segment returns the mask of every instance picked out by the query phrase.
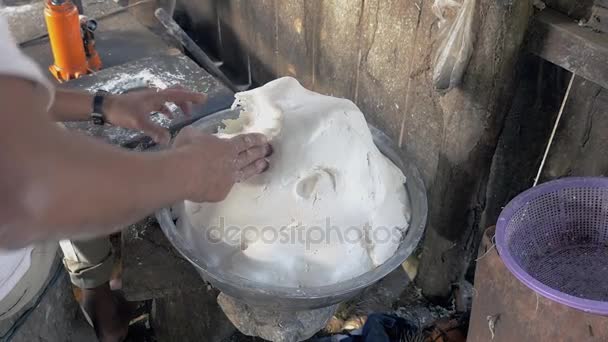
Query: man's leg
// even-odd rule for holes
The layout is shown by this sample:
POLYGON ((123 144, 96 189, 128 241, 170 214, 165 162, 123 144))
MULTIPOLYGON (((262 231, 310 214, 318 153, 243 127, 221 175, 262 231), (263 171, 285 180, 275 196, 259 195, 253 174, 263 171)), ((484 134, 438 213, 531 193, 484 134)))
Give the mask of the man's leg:
POLYGON ((90 240, 66 240, 59 242, 64 255, 64 264, 70 275, 72 283, 83 291, 81 305, 89 321, 94 327, 97 334, 101 341, 121 341, 127 334, 129 315, 128 305, 124 300, 110 289, 110 283, 114 262, 114 257, 111 244, 108 237, 103 237, 90 240))
POLYGON ((74 285, 82 289, 93 289, 110 282, 114 263, 114 257, 111 244, 108 237, 102 237, 94 239, 78 241, 74 240, 64 240, 59 243, 64 255, 64 264, 70 275, 71 280, 74 285))

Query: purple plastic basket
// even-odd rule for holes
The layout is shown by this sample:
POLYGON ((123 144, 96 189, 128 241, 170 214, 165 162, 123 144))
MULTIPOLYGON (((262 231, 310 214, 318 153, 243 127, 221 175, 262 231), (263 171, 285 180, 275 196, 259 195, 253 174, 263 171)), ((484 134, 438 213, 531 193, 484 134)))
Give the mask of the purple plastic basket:
POLYGON ((496 244, 498 252, 506 266, 520 281, 539 294, 552 300, 583 311, 608 316, 608 178, 565 178, 559 180, 548 182, 526 191, 514 198, 502 212, 498 220, 496 231, 496 244))

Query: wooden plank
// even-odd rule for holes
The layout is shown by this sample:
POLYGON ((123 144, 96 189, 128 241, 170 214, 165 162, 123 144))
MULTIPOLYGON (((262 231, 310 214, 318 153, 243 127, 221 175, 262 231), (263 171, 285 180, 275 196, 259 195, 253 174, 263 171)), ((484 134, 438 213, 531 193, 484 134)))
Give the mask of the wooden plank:
POLYGON ((248 41, 247 48, 250 54, 250 58, 252 74, 255 81, 262 84, 276 78, 277 62, 277 56, 275 52, 276 39, 275 20, 276 9, 275 5, 278 0, 260 0, 258 1, 241 1, 240 14, 244 20, 244 26, 248 28, 245 38, 248 41))
POLYGON ((357 55, 354 56, 356 72, 351 74, 352 83, 353 99, 366 115, 366 119, 386 133, 396 142, 399 138, 399 131, 401 126, 403 102, 407 79, 408 48, 411 42, 406 35, 409 25, 404 23, 408 17, 407 8, 414 8, 411 3, 404 2, 400 5, 391 1, 372 0, 365 3, 359 26, 361 32, 357 55))
POLYGON ((366 4, 366 1, 338 0, 340 1, 313 1, 314 8, 309 8, 308 15, 313 15, 316 19, 311 38, 308 42, 314 50, 312 58, 313 78, 313 90, 338 97, 352 98, 353 90, 356 83, 357 63, 357 48, 361 34, 359 28, 362 12, 361 4, 366 4))
POLYGON ((429 203, 430 213, 418 278, 418 283, 427 297, 438 300, 445 299, 450 293, 451 285, 461 279, 470 262, 474 260, 482 232, 479 224, 486 200, 486 188, 491 164, 500 132, 515 92, 518 73, 515 72, 532 11, 532 1, 521 1, 505 4, 492 0, 483 0, 478 3, 476 18, 479 22, 475 47, 462 84, 439 99, 444 117, 444 128, 435 182, 430 190, 429 203))
POLYGON ((531 28, 528 47, 530 51, 544 59, 549 61, 596 83, 604 88, 608 88, 608 40, 608 35, 595 32, 588 28, 580 27, 576 22, 564 15, 552 10, 544 10, 538 16, 531 28))
MULTIPOLYGON (((356 102, 367 116, 368 120, 388 134, 397 143, 402 136, 401 129, 412 128, 434 127, 441 119, 440 115, 432 117, 422 115, 410 116, 407 108, 414 108, 412 105, 416 97, 415 93, 428 86, 424 79, 413 79, 412 75, 416 72, 419 62, 424 62, 424 53, 418 53, 430 49, 430 43, 417 40, 422 30, 420 24, 422 2, 384 1, 366 1, 365 14, 361 24, 363 32, 361 45, 359 51, 360 60, 354 97, 356 102)), ((432 98, 419 98, 416 109, 428 108, 432 106, 432 98)), ((438 143, 433 144, 433 140, 438 142, 439 134, 429 134, 423 143, 438 148, 438 143)), ((408 139, 407 143, 409 151, 420 151, 416 146, 416 139, 408 139)), ((429 157, 437 155, 436 151, 428 153, 429 157)))
MULTIPOLYGON (((402 147, 414 161, 421 171, 423 178, 428 189, 432 188, 434 183, 443 181, 436 178, 437 167, 441 150, 441 142, 444 129, 444 114, 439 102, 440 94, 434 90, 432 78, 433 67, 432 58, 436 49, 437 19, 432 10, 433 1, 421 0, 418 5, 412 4, 415 9, 420 8, 419 21, 415 40, 404 44, 411 44, 406 53, 407 62, 412 64, 409 76, 411 83, 410 90, 398 95, 404 99, 403 108, 402 126, 400 130, 399 142, 402 147)), ((407 68, 405 63, 402 68, 407 68)))
MULTIPOLYGON (((544 151, 563 98, 571 73, 551 63, 531 54, 527 54, 520 64, 525 71, 517 87, 517 92, 509 112, 506 117, 493 159, 492 167, 487 188, 487 200, 481 222, 479 227, 486 227, 496 224, 499 215, 508 202, 520 193, 532 186, 544 151)), ((572 116, 574 120, 580 121, 584 120, 570 112, 568 106, 563 114, 561 127, 572 116)), ((577 94, 577 84, 575 83, 570 96, 577 94)), ((545 170, 552 169, 554 164, 550 162, 545 165, 545 170)), ((566 154, 561 154, 561 158, 567 160, 573 160, 566 154)), ((553 145, 561 143, 562 138, 558 136, 553 145)))
POLYGON ((242 11, 241 7, 242 1, 238 0, 220 1, 217 4, 217 14, 219 33, 219 48, 220 58, 223 63, 222 67, 222 71, 229 75, 235 84, 241 85, 249 83, 248 62, 248 51, 244 46, 240 37, 248 28, 245 25, 243 17, 239 15, 242 11))
POLYGON ((315 24, 316 20, 316 16, 310 14, 309 9, 318 1, 296 0, 290 1, 279 1, 277 10, 279 14, 277 23, 278 25, 278 52, 279 60, 277 76, 290 76, 296 78, 305 87, 312 88, 313 72, 312 68, 313 54, 315 50, 315 46, 307 44, 313 37, 316 28, 315 24))

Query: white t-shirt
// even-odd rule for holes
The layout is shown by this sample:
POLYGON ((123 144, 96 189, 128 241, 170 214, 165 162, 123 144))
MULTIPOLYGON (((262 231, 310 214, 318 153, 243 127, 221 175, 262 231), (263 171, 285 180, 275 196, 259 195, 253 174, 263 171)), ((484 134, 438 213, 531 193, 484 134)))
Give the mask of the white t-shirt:
MULTIPOLYGON (((54 95, 54 88, 35 62, 20 51, 15 42, 9 30, 8 25, 4 17, 0 16, 0 75, 7 75, 14 76, 29 80, 36 84, 39 91, 48 98, 48 105, 52 103, 54 95)), ((0 249, 0 301, 10 292, 31 266, 31 255, 32 247, 27 247, 16 250, 9 251, 0 249)), ((0 108, 0 115, 5 115, 8 113, 3 113, 0 108)))

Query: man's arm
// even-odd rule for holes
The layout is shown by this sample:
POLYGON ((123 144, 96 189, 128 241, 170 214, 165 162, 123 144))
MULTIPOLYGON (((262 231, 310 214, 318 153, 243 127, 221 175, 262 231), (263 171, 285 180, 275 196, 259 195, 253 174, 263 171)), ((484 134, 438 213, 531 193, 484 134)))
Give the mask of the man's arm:
MULTIPOLYGON (((153 122, 150 117, 151 112, 160 112, 173 119, 173 112, 166 106, 166 102, 172 102, 179 106, 186 115, 190 115, 192 102, 199 104, 203 103, 206 98, 204 94, 190 92, 180 87, 174 87, 162 90, 149 88, 118 95, 109 94, 104 96, 102 110, 107 122, 112 125, 141 131, 153 138, 158 143, 166 143, 170 138, 169 131, 153 122)), ((56 89, 55 100, 49 111, 52 120, 64 122, 69 121, 83 121, 90 120, 93 109, 93 99, 94 95, 87 92, 67 89, 56 89)))
POLYGON ((227 141, 210 136, 190 132, 178 148, 158 153, 139 153, 122 150, 59 128, 49 120, 44 101, 35 91, 32 83, 18 78, 0 77, 0 102, 4 107, 0 110, 0 127, 4 128, 0 136, 0 246, 20 246, 43 239, 73 237, 88 237, 113 232, 143 217, 156 209, 184 199, 192 199, 200 201, 221 200, 235 182, 263 171, 268 166, 264 158, 271 151, 265 139, 258 135, 249 135, 227 141))
POLYGON ((77 121, 86 121, 91 119, 91 115, 93 108, 93 94, 87 92, 67 89, 56 88, 55 97, 53 104, 49 110, 52 120, 60 122, 77 121))

